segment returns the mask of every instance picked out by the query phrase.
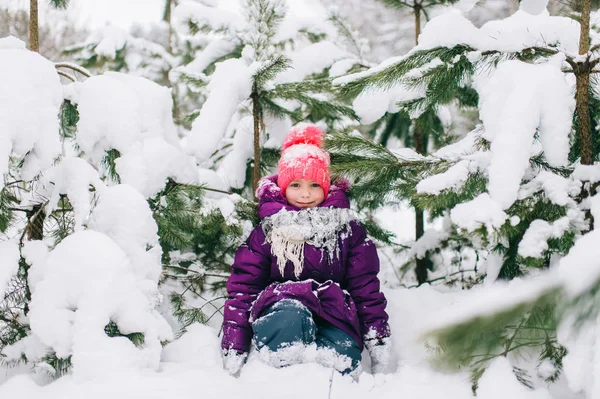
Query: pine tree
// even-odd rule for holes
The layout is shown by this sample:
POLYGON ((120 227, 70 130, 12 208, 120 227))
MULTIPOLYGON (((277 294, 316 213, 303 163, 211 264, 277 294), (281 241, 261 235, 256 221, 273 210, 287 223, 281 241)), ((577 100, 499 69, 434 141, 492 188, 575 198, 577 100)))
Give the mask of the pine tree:
MULTIPOLYGON (((121 181, 134 185, 141 183, 126 175, 127 162, 136 162, 136 147, 160 144, 163 160, 170 152, 174 158, 184 158, 184 153, 172 153, 176 148, 160 139, 143 135, 162 135, 176 141, 171 135, 175 133, 170 114, 168 91, 143 79, 116 75, 93 77, 85 68, 69 63, 55 63, 56 71, 69 81, 77 82, 73 71, 86 78, 65 90, 75 87, 82 93, 92 89, 92 103, 106 99, 105 84, 111 85, 108 93, 115 94, 111 100, 118 108, 131 107, 136 98, 121 99, 117 93, 123 90, 128 93, 149 94, 160 105, 140 101, 137 108, 127 116, 127 120, 139 120, 118 137, 109 137, 123 122, 124 115, 111 115, 110 122, 114 124, 102 131, 103 136, 93 136, 98 119, 92 104, 79 96, 63 100, 57 115, 56 131, 51 131, 55 116, 46 109, 51 101, 45 98, 38 103, 46 108, 38 110, 46 124, 40 129, 45 135, 28 137, 34 133, 21 124, 10 123, 5 126, 10 150, 14 142, 14 151, 0 161, 5 163, 0 194, 0 232, 10 240, 3 244, 2 251, 7 254, 8 268, 14 257, 15 269, 5 288, 0 280, 0 360, 4 366, 26 361, 45 364, 56 378, 69 370, 71 358, 49 350, 48 355, 40 359, 28 357, 26 349, 35 333, 27 318, 32 300, 31 275, 32 259, 26 256, 29 247, 45 248, 52 254, 63 242, 87 229, 89 224, 96 223, 95 231, 103 231, 102 222, 93 218, 103 196, 98 193, 120 185, 121 181), (150 132, 140 125, 147 111, 144 107, 152 107, 160 120, 153 120, 150 132), (38 238, 44 238, 44 243, 32 244, 38 238), (104 79, 104 84, 93 85, 99 79, 104 79), (134 141, 126 139, 128 133, 134 141)), ((242 236, 247 203, 239 198, 236 205, 226 197, 218 203, 224 209, 231 204, 232 210, 222 210, 213 201, 204 201, 202 197, 206 189, 197 183, 169 178, 165 180, 163 188, 147 197, 147 212, 152 214, 153 221, 143 233, 151 236, 152 224, 158 228, 157 241, 161 248, 154 248, 154 244, 129 244, 124 249, 135 251, 136 245, 142 245, 137 255, 131 253, 132 264, 137 256, 148 257, 140 262, 149 269, 161 263, 150 264, 158 249, 162 254, 163 282, 170 285, 173 275, 179 284, 189 291, 200 286, 204 289, 204 279, 211 278, 210 267, 222 270, 242 236), (195 273, 195 279, 180 279, 178 269, 195 273), (175 253, 182 255, 175 260, 175 253)), ((47 72, 53 64, 40 58, 35 58, 37 75, 30 78, 39 85, 63 94, 57 76, 47 72)), ((143 332, 120 332, 121 321, 111 320, 103 330, 110 337, 124 336, 141 349, 148 339, 143 332)), ((176 308, 175 315, 183 318, 203 310, 176 308)), ((23 74, 28 71, 14 71, 14 75, 0 78, 27 81, 23 74)), ((134 192, 139 197, 146 189, 138 184, 138 192, 129 186, 130 195, 124 196, 125 204, 134 192)), ((9 53, 17 60, 28 57, 26 49, 19 53, 9 53)), ((129 209, 133 215, 145 211, 143 206, 139 209, 129 209)), ((14 85, 8 87, 18 99, 14 85)), ((188 172, 194 173, 195 162, 188 172)), ((254 217, 249 209, 247 218, 254 217)), ((216 275, 222 283, 225 277, 216 275)), ((179 299, 186 297, 179 291, 179 299)))
MULTIPOLYGON (((436 92, 447 90, 443 85, 448 82, 440 82, 441 87, 435 87, 427 96, 432 101, 407 101, 399 107, 397 112, 386 112, 383 117, 371 124, 369 128, 368 136, 375 139, 385 147, 392 137, 398 139, 408 148, 413 148, 417 154, 424 155, 431 149, 439 148, 442 144, 447 144, 450 138, 439 114, 441 106, 452 105, 447 101, 431 98, 436 92)), ((415 36, 415 44, 418 44, 418 39, 421 32, 421 19, 423 14, 427 18, 431 8, 454 3, 454 1, 443 0, 429 2, 417 1, 384 0, 385 5, 400 9, 410 8, 414 18, 415 36)), ((356 81, 342 88, 342 95, 348 99, 354 99, 362 94, 369 94, 377 84, 366 79, 356 81)), ((428 272, 434 267, 429 255, 413 257, 414 267, 417 283, 422 284, 428 280, 428 272)), ((424 213, 418 202, 413 200, 407 192, 396 197, 409 199, 411 204, 415 211, 415 236, 417 241, 425 234, 424 213)), ((366 182, 353 190, 360 204, 363 198, 368 202, 364 204, 372 210, 382 202, 372 202, 368 198, 371 194, 369 189, 361 190, 360 187, 366 187, 370 184, 366 182)), ((353 170, 355 165, 343 162, 335 166, 352 177, 365 176, 361 173, 353 170)), ((472 96, 462 97, 460 107, 472 107, 476 105, 472 96)), ((391 90, 394 83, 387 82, 385 87, 391 90)), ((332 149, 338 148, 338 143, 332 142, 332 149)), ((341 136, 336 140, 344 140, 341 136)), ((396 78, 400 80, 400 73, 396 78)), ((407 264, 404 268, 411 266, 407 264)))
MULTIPOLYGON (((491 360, 499 356, 508 357, 527 351, 538 356, 538 365, 551 364, 555 372, 543 376, 551 382, 560 375, 566 350, 556 333, 560 324, 577 327, 594 321, 597 315, 597 293, 600 280, 593 269, 594 257, 584 256, 595 236, 593 217, 598 211, 595 204, 596 178, 582 171, 596 166, 599 151, 592 133, 598 122, 596 85, 588 79, 597 61, 598 45, 590 45, 589 26, 590 0, 584 0, 579 17, 579 55, 573 57, 575 26, 566 19, 554 19, 561 34, 550 38, 542 32, 530 32, 531 26, 525 26, 529 37, 509 51, 469 39, 466 35, 452 43, 427 39, 404 57, 372 71, 338 81, 344 94, 354 96, 367 87, 387 88, 398 83, 423 90, 424 95, 398 105, 409 112, 437 107, 457 101, 466 105, 478 105, 483 124, 460 141, 425 157, 407 152, 393 153, 380 145, 357 137, 341 135, 331 142, 332 149, 341 154, 351 147, 358 148, 358 155, 347 155, 341 161, 353 176, 359 177, 359 184, 373 188, 366 198, 379 204, 391 196, 407 197, 434 215, 448 215, 456 232, 490 261, 499 257, 501 264, 496 276, 505 280, 522 277, 525 284, 501 290, 488 302, 491 309, 478 309, 445 323, 428 336, 438 344, 434 349, 446 366, 472 368, 474 386, 491 360), (497 119, 507 108, 501 76, 513 67, 511 79, 517 79, 519 73, 551 71, 555 83, 546 82, 563 102, 544 110, 538 120, 524 128, 526 117, 504 128, 497 119), (554 62, 564 59, 563 73, 576 75, 576 99, 569 98, 571 90, 554 62), (498 183, 518 157, 527 162, 521 173, 498 183), (472 83, 476 76, 492 76, 491 80, 479 80, 473 88, 472 83), (560 263, 557 271, 545 272, 555 261, 560 263), (477 157, 491 159, 489 167, 478 162, 477 157), (526 140, 507 129, 519 129, 519 135, 532 135, 526 140), (514 140, 512 147, 502 147, 502 140, 514 140), (480 210, 488 216, 482 218, 473 214, 480 210), (493 80, 497 85, 490 89, 484 86, 493 80), (518 156, 520 145, 528 150, 518 156), (569 155, 565 150, 569 141, 571 146, 569 155), (585 272, 575 268, 590 268, 585 272)), ((539 2, 522 1, 520 16, 543 13, 539 2)), ((521 77, 514 93, 527 97, 529 88, 521 77)), ((497 44, 503 42, 501 22, 489 27, 499 34, 494 39, 497 44)), ((515 376, 526 384, 531 377, 515 365, 515 376)), ((478 33, 465 22, 451 29, 478 33)), ((495 279, 495 270, 488 268, 486 279, 495 279)), ((524 101, 525 112, 535 112, 531 104, 524 101)), ((441 28, 432 21, 431 31, 441 28)), ((533 104, 540 99, 537 95, 529 100, 533 104)), ((512 102, 520 101, 513 93, 512 102)))
MULTIPOLYGON (((336 59, 308 75, 308 79, 296 80, 293 74, 285 75, 294 66, 291 58, 300 50, 329 38, 321 32, 299 31, 292 37, 277 37, 281 21, 286 17, 287 9, 283 1, 259 0, 249 0, 244 3, 242 16, 225 12, 216 8, 201 5, 176 9, 175 13, 184 22, 190 34, 202 34, 213 31, 215 37, 197 57, 195 61, 179 69, 180 76, 204 95, 206 100, 200 110, 190 115, 190 120, 194 119, 189 139, 191 146, 197 148, 196 155, 200 162, 216 165, 223 175, 231 175, 233 165, 239 176, 228 182, 236 190, 244 188, 247 174, 242 172, 247 159, 252 168, 250 180, 254 189, 266 165, 261 159, 276 159, 278 153, 269 150, 270 154, 265 153, 264 143, 288 130, 291 122, 310 120, 314 122, 323 121, 332 124, 344 118, 354 118, 354 111, 332 99, 330 82, 322 76, 336 59), (232 79, 232 74, 238 76, 232 86, 236 85, 241 89, 230 94, 228 101, 211 87, 224 87, 216 83, 220 79, 232 79), (246 149, 250 144, 241 137, 252 131, 252 154, 247 154, 246 149), (278 132, 266 130, 274 123, 283 123, 285 127, 278 132), (223 18, 213 21, 206 16, 216 12, 223 13, 223 18), (231 131, 228 127, 231 121, 240 121, 231 131), (211 112, 212 108, 221 110, 218 118, 211 112), (233 142, 231 146, 222 138, 229 138, 233 142)), ((338 54, 337 59, 345 58, 343 52, 330 43, 330 47, 338 54)))

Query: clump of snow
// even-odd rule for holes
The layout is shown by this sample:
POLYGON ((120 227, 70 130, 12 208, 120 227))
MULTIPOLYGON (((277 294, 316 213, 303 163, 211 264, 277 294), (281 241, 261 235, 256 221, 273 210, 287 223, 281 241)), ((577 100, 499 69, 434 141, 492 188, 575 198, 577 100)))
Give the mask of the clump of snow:
POLYGON ((470 160, 462 160, 453 165, 445 172, 428 177, 419 182, 416 187, 418 193, 421 193, 437 195, 442 191, 447 189, 451 189, 459 186, 467 180, 470 170, 470 160))
POLYGON ((491 197, 507 209, 516 200, 521 180, 529 166, 529 160, 532 154, 534 135, 537 131, 548 163, 554 166, 564 166, 568 162, 569 138, 574 108, 574 100, 572 90, 560 68, 550 64, 529 64, 518 61, 506 61, 488 76, 482 75, 474 82, 481 98, 479 99, 480 117, 485 127, 484 137, 491 142, 490 149, 492 156, 489 171, 489 180, 488 189, 491 197))
POLYGON ((541 7, 538 0, 533 0, 521 3, 521 10, 502 20, 494 20, 487 23, 478 29, 456 9, 433 18, 426 24, 418 40, 419 45, 411 51, 428 49, 438 47, 452 47, 458 44, 465 44, 478 51, 498 50, 515 52, 530 47, 540 46, 544 47, 551 46, 572 54, 577 53, 579 36, 579 24, 568 17, 549 16, 545 6, 541 7))
MULTIPOLYGON (((566 290, 569 295, 575 296, 589 289, 591 285, 596 284, 600 279, 600 248, 597 244, 600 239, 600 230, 593 230, 579 238, 566 256, 561 261, 557 270, 564 280, 566 290)), ((590 201, 590 210, 594 219, 600 218, 600 195, 594 195, 590 201)))
POLYGON ((47 182, 46 185, 51 193, 45 213, 49 214, 57 207, 61 194, 67 195, 70 203, 73 207, 75 223, 74 228, 76 231, 81 229, 84 222, 88 216, 91 208, 91 201, 94 193, 89 190, 92 185, 97 191, 101 191, 105 185, 100 179, 96 170, 88 163, 81 158, 69 157, 65 157, 61 162, 54 166, 45 173, 43 179, 47 182))
POLYGON ((418 259, 423 259, 426 255, 427 251, 433 250, 439 247, 440 243, 444 240, 448 238, 449 233, 445 231, 441 231, 434 229, 427 229, 424 233, 411 247, 410 254, 414 254, 418 259))
POLYGON ((579 182, 570 180, 556 174, 546 171, 542 171, 529 182, 521 186, 519 190, 518 197, 520 199, 526 198, 536 192, 543 190, 547 198, 553 203, 561 206, 572 205, 576 205, 572 198, 580 192, 581 186, 579 182))
POLYGON ((128 35, 124 30, 116 26, 108 25, 94 32, 88 40, 90 42, 97 42, 93 52, 99 56, 114 59, 116 56, 117 51, 123 49, 127 42, 128 35))
POLYGON ((77 142, 81 149, 95 164, 99 163, 108 149, 115 149, 123 154, 135 143, 148 138, 162 138, 173 145, 178 145, 175 128, 172 118, 172 102, 170 90, 147 79, 114 72, 107 72, 103 75, 91 77, 84 82, 72 86, 69 92, 69 98, 78 105, 80 119, 78 126, 77 142))
POLYGON ((575 168, 572 175, 573 179, 580 181, 586 181, 591 183, 595 183, 600 181, 600 164, 590 165, 586 165, 578 164, 575 168))
POLYGON ((415 90, 411 90, 399 84, 385 90, 370 90, 362 92, 353 102, 353 108, 363 124, 370 124, 381 118, 386 112, 393 113, 398 112, 399 108, 397 104, 402 101, 407 101, 425 97, 424 91, 415 90))
POLYGON ((460 0, 457 4, 453 5, 460 10, 465 13, 467 13, 472 10, 475 6, 480 0, 460 0))
POLYGON ((194 76, 200 76, 207 67, 213 62, 226 55, 231 53, 235 49, 236 43, 230 40, 220 39, 222 40, 217 40, 211 41, 193 61, 184 66, 176 68, 176 72, 188 74, 194 76))
MULTIPOLYGON (((51 166, 61 151, 58 114, 63 100, 63 92, 59 77, 55 69, 54 64, 37 53, 22 49, 0 48, 0 88, 0 137, 0 176, 4 176, 8 170, 8 156, 24 157, 25 161, 21 171, 21 177, 25 180, 30 180, 44 170, 51 166)), ((4 180, 0 178, 0 189, 4 184, 4 180)))
POLYGON ((221 368, 221 356, 220 341, 215 331, 211 328, 205 325, 199 323, 195 323, 187 327, 185 334, 165 347, 162 356, 162 362, 172 363, 187 364, 205 369, 217 368, 221 368))
POLYGON ((26 43, 23 41, 13 36, 9 36, 1 38, 0 39, 0 50, 3 49, 26 49, 26 43))
POLYGON ((172 116, 172 101, 170 89, 159 85, 147 79, 113 72, 108 72, 103 75, 92 77, 81 83, 74 84, 69 87, 68 96, 78 107, 80 118, 76 140, 85 157, 96 165, 100 164, 108 149, 116 149, 121 155, 115 162, 117 172, 122 182, 132 185, 147 197, 153 196, 163 188, 167 178, 188 183, 195 183, 197 179, 194 159, 184 154, 179 142, 172 116))
POLYGON ((252 87, 252 71, 243 59, 230 59, 217 64, 207 88, 210 94, 203 106, 198 117, 193 123, 187 141, 189 153, 195 155, 199 161, 206 161, 217 148, 239 104, 250 96, 252 87))
POLYGON ((520 6, 520 10, 524 11, 532 15, 537 15, 547 11, 548 0, 522 0, 520 6))
POLYGON ((173 12, 173 18, 179 24, 182 29, 187 30, 191 21, 201 27, 205 25, 209 26, 212 31, 217 31, 223 29, 228 29, 236 31, 241 31, 245 25, 243 17, 239 13, 230 11, 224 8, 219 8, 217 4, 213 7, 207 6, 194 1, 184 1, 175 8, 173 12))
POLYGON ((348 57, 348 54, 337 45, 329 41, 321 41, 310 45, 292 54, 290 59, 294 68, 289 69, 280 74, 277 78, 277 82, 284 83, 296 81, 300 81, 312 74, 320 72, 331 66, 334 62, 348 57))
POLYGON ((126 184, 122 184, 107 188, 101 193, 90 218, 88 228, 103 233, 114 241, 129 258, 134 275, 141 281, 148 280, 145 284, 150 292, 155 291, 161 271, 161 264, 160 257, 162 252, 158 241, 158 228, 145 197, 132 187, 126 184))
POLYGON ((248 116, 241 119, 236 126, 232 145, 232 149, 224 158, 218 168, 218 173, 226 180, 230 187, 239 189, 243 188, 246 178, 247 160, 253 157, 254 149, 254 129, 252 116, 248 116))
POLYGON ((120 157, 115 162, 116 170, 123 183, 133 186, 147 198, 154 196, 164 188, 167 178, 171 178, 177 182, 194 183, 198 180, 195 172, 196 164, 193 158, 184 154, 180 149, 159 137, 154 137, 135 143, 120 157))
POLYGON ((137 277, 126 254, 112 239, 101 233, 87 230, 74 233, 58 244, 43 263, 34 266, 40 269, 41 280, 31 287, 32 293, 29 316, 32 332, 46 345, 54 350, 60 358, 71 356, 75 374, 87 378, 96 378, 100 375, 127 368, 157 368, 160 357, 161 347, 160 341, 171 338, 170 328, 163 318, 154 310, 154 300, 147 292, 144 281, 137 277), (108 337, 103 328, 111 321, 115 322, 123 334, 138 332, 144 334, 144 345, 137 347, 125 337, 108 337))
POLYGON ((547 389, 543 388, 532 390, 526 387, 517 380, 513 372, 512 367, 507 359, 503 357, 497 357, 488 367, 479 380, 478 385, 477 397, 483 399, 501 399, 508 398, 531 399, 550 399, 551 397, 547 389))
POLYGON ((451 210, 451 218, 453 223, 471 232, 484 225, 488 231, 501 227, 509 217, 503 210, 500 204, 492 199, 488 193, 483 193, 472 200, 464 203, 459 204, 451 210))
POLYGON ((544 220, 537 219, 532 222, 523 237, 519 244, 518 253, 520 256, 527 257, 541 257, 543 252, 548 249, 548 238, 560 238, 570 228, 570 221, 568 217, 563 217, 551 223, 544 220))

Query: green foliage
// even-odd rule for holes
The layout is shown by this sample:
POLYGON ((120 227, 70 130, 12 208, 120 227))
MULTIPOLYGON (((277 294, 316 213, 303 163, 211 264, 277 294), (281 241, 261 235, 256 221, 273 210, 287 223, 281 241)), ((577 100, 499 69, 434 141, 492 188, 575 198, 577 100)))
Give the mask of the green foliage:
POLYGON ((255 55, 257 61, 266 61, 272 57, 273 45, 273 39, 277 32, 277 28, 283 20, 286 12, 285 2, 282 0, 246 0, 244 4, 244 9, 247 15, 247 19, 250 23, 247 42, 254 49, 255 55))
POLYGON ((46 217, 55 223, 51 230, 51 234, 54 240, 54 243, 57 244, 69 235, 74 232, 75 222, 74 217, 73 208, 67 196, 61 193, 56 209, 51 214, 46 217))
POLYGON ((54 378, 58 378, 68 373, 72 366, 71 359, 73 357, 61 358, 57 357, 55 353, 45 355, 42 359, 42 363, 45 364, 51 368, 51 371, 49 372, 50 376, 54 378))
POLYGON ((49 2, 54 8, 61 9, 65 9, 68 7, 70 0, 50 0, 49 2))
POLYGON ((115 149, 111 149, 106 151, 105 155, 102 161, 102 164, 108 178, 117 183, 121 183, 120 177, 116 169, 116 160, 122 155, 119 151, 115 149))
MULTIPOLYGON (((13 210, 15 206, 19 204, 19 200, 14 191, 10 186, 4 186, 0 191, 0 232, 5 233, 9 227, 12 223, 14 219, 14 214, 13 210)), ((14 182, 10 185, 19 184, 14 182)))
POLYGON ((403 199, 412 199, 416 192, 416 184, 424 177, 424 173, 432 168, 436 169, 444 165, 441 161, 427 158, 413 159, 402 159, 384 146, 371 140, 367 140, 360 136, 341 133, 333 133, 327 137, 325 145, 331 156, 331 168, 333 172, 349 179, 354 182, 350 192, 352 198, 356 200, 360 208, 375 209, 387 201, 391 202, 403 199))
MULTIPOLYGON (((444 190, 437 195, 423 194, 416 194, 413 198, 414 203, 421 209, 428 210, 432 218, 442 216, 444 212, 454 207, 459 204, 473 199, 482 193, 486 191, 487 179, 482 173, 475 173, 468 176, 464 183, 459 188, 444 190)), ((441 162, 439 167, 452 166, 446 162, 444 166, 441 162)))
MULTIPOLYGON (((185 293, 181 294, 180 293, 172 292, 170 296, 170 301, 172 308, 172 314, 178 321, 181 327, 178 336, 184 335, 182 334, 186 332, 186 328, 195 323, 207 324, 208 318, 204 310, 205 305, 213 303, 210 301, 206 301, 205 304, 198 308, 196 307, 188 307, 186 302, 185 293)), ((194 293, 197 297, 202 297, 201 293, 193 291, 193 288, 190 288, 190 292, 194 293)), ((217 312, 220 309, 216 308, 217 312)))
POLYGON ((493 250, 502 255, 504 260, 498 276, 501 279, 510 279, 524 275, 524 267, 530 267, 547 268, 550 263, 550 257, 554 254, 565 255, 574 243, 575 236, 573 232, 553 241, 549 241, 549 249, 545 251, 542 259, 522 258, 518 253, 518 247, 523 237, 533 221, 539 219, 551 223, 566 215, 567 208, 552 203, 541 192, 516 202, 506 211, 509 215, 518 217, 519 224, 505 223, 497 233, 508 241, 508 248, 498 243, 493 250))
MULTIPOLYGON (((521 302, 474 317, 465 322, 461 322, 430 332, 427 337, 434 338, 438 345, 436 360, 437 364, 448 369, 467 366, 474 370, 485 368, 490 361, 497 357, 529 350, 544 348, 543 356, 557 356, 562 354, 556 339, 556 329, 557 325, 556 310, 557 301, 560 291, 555 288, 546 291, 541 295, 530 300, 521 302)), ((543 352, 539 351, 540 360, 543 352)))
MULTIPOLYGON (((408 7, 413 8, 415 2, 411 2, 406 0, 379 0, 383 3, 391 7, 397 8, 401 8, 408 7)), ((460 0, 432 0, 425 4, 420 6, 423 8, 442 5, 453 4, 460 0)))
POLYGON ((137 346, 141 346, 144 344, 145 340, 143 333, 136 332, 127 334, 123 334, 119 329, 117 324, 113 321, 111 321, 105 326, 104 330, 107 336, 111 337, 124 337, 130 340, 133 344, 137 346))
POLYGON ((177 249, 183 251, 192 249, 194 232, 200 227, 199 222, 199 210, 202 203, 203 191, 203 187, 187 184, 181 184, 169 179, 164 189, 153 198, 148 200, 151 209, 158 226, 158 233, 163 251, 163 255, 167 253, 171 250, 177 249))
POLYGON ((74 138, 77 130, 77 124, 79 120, 79 114, 77 108, 77 104, 73 104, 68 100, 64 100, 61 106, 60 115, 60 133, 63 138, 74 138))
POLYGON ((281 54, 277 54, 271 59, 266 62, 257 70, 253 76, 253 84, 254 90, 258 90, 259 88, 263 88, 266 84, 272 80, 280 73, 290 68, 290 60, 281 54))
POLYGON ((367 232, 368 236, 375 239, 384 244, 389 245, 393 245, 395 244, 393 240, 396 237, 393 233, 384 229, 372 220, 367 219, 362 222, 367 232))

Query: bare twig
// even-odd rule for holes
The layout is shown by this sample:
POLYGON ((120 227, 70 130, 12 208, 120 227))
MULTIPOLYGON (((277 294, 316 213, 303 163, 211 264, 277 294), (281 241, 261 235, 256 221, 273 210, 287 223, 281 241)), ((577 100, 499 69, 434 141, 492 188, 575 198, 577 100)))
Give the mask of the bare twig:
POLYGON ((90 73, 87 69, 76 64, 71 63, 67 62, 57 62, 59 63, 55 63, 55 68, 67 68, 77 72, 89 78, 90 77, 92 76, 91 71, 90 73))

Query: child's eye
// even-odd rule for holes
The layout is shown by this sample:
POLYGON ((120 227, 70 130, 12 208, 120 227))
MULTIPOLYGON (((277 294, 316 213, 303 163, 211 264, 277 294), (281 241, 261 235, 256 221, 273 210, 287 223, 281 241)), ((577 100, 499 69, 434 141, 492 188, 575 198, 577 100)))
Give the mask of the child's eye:
POLYGON ((321 186, 317 183, 313 183, 312 182, 311 187, 316 188, 316 187, 320 187, 321 186))
POLYGON ((300 186, 299 183, 291 183, 290 185, 291 187, 295 187, 296 188, 300 186))

